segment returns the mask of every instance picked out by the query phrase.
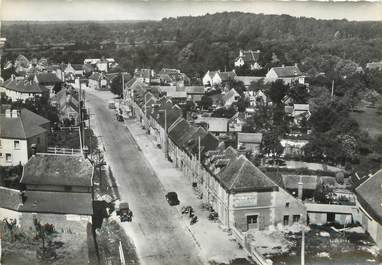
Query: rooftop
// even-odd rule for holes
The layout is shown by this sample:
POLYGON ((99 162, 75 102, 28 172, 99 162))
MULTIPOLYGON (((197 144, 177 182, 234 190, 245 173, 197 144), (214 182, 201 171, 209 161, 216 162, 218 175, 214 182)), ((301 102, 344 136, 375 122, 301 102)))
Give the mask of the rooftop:
POLYGON ((18 208, 22 202, 21 199, 21 194, 19 190, 11 189, 4 187, 0 186, 0 208, 3 208, 11 210, 18 210, 18 208))
POLYGON ((21 111, 17 113, 17 117, 8 117, 5 115, 0 115, 0 138, 17 139, 27 139, 33 136, 38 135, 45 132, 47 130, 40 126, 50 123, 50 121, 26 109, 21 109, 21 111))
POLYGON ((359 186, 355 190, 360 203, 369 214, 377 221, 382 225, 382 169, 381 169, 368 179, 359 186))
POLYGON ((50 213, 59 214, 66 214, 89 215, 93 215, 93 204, 92 197, 91 193, 81 193, 53 192, 43 191, 45 192, 37 191, 24 191, 25 200, 23 204, 19 207, 19 211, 24 212, 50 213))
POLYGON ((55 75, 57 74, 46 72, 42 72, 44 73, 40 73, 36 74, 36 77, 39 83, 42 84, 47 84, 45 83, 52 84, 61 83, 62 81, 55 75))
POLYGON ((23 174, 20 182, 23 184, 48 185, 83 186, 92 187, 93 166, 89 161, 81 156, 60 155, 48 154, 38 154, 31 157, 24 167, 23 174))
POLYGON ((26 93, 41 94, 49 91, 44 87, 33 81, 12 79, 7 79, 2 86, 6 88, 7 89, 15 91, 22 93, 26 93))
POLYGON ((291 77, 300 76, 303 74, 297 66, 282 66, 280 67, 275 67, 271 68, 271 70, 273 69, 276 73, 279 78, 287 77, 291 77))
POLYGON ((259 143, 259 145, 262 141, 262 137, 263 137, 262 133, 238 133, 238 142, 249 143, 259 143))

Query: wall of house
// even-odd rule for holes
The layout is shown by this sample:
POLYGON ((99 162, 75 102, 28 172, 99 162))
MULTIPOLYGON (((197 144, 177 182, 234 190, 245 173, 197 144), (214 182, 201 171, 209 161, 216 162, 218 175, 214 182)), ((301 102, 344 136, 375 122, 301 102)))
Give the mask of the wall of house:
POLYGON ((47 132, 45 132, 38 135, 36 135, 32 137, 27 140, 28 154, 28 159, 32 154, 31 144, 35 144, 37 148, 36 151, 39 152, 47 152, 48 141, 47 138, 47 132))
POLYGON ((0 93, 5 93, 5 95, 11 99, 13 101, 15 101, 20 100, 25 101, 26 99, 33 98, 36 96, 42 96, 42 94, 40 93, 22 93, 12 90, 7 89, 3 87, 0 87, 0 93))
POLYGON ((0 164, 1 166, 5 166, 18 165, 20 162, 23 166, 28 160, 28 149, 27 140, 15 139, 11 139, 1 138, 0 141, 1 141, 0 152, 1 153, 0 160, 0 164), (11 158, 8 162, 6 159, 6 154, 11 154, 11 158), (18 148, 15 148, 15 141, 19 141, 19 143, 18 148))
POLYGON ((70 185, 72 186, 54 185, 43 185, 27 184, 26 186, 26 190, 46 191, 69 192, 88 193, 92 192, 91 191, 91 187, 82 186, 78 186, 70 185))
POLYGON ((362 207, 360 207, 361 211, 360 212, 360 223, 365 231, 369 233, 369 234, 373 239, 379 248, 382 248, 382 224, 380 224, 376 221, 368 214, 366 212, 362 207))
POLYGON ((89 79, 88 86, 93 89, 99 89, 99 82, 95 80, 91 79, 89 79))
POLYGON ((211 85, 217 85, 221 84, 222 81, 219 75, 217 74, 216 73, 212 79, 212 81, 211 85))
POLYGON ((203 78, 203 85, 207 85, 210 84, 212 86, 213 81, 212 80, 210 76, 209 77, 209 73, 207 73, 203 78))
POLYGON ((283 189, 279 187, 279 191, 273 192, 273 196, 274 214, 275 212, 274 221, 274 225, 279 225, 283 224, 284 216, 289 216, 289 225, 293 225, 293 215, 300 215, 301 222, 306 223, 306 209, 303 203, 299 200, 295 198, 283 189))
POLYGON ((53 224, 55 229, 59 231, 68 232, 76 234, 86 234, 87 228, 87 224, 92 222, 91 216, 83 215, 74 215, 58 214, 38 213, 34 213, 24 212, 21 214, 20 223, 21 227, 25 229, 34 229, 34 225, 33 221, 35 217, 42 224, 53 224))

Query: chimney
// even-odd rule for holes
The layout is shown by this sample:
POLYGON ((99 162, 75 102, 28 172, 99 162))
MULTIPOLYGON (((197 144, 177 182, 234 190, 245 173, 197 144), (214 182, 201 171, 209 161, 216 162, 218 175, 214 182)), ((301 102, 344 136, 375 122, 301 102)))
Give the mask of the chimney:
POLYGON ((296 63, 293 65, 296 67, 298 67, 298 64, 296 63))
POLYGON ((298 183, 298 199, 301 200, 302 200, 303 190, 303 185, 302 178, 300 175, 300 179, 298 183))
POLYGON ((10 118, 11 118, 11 109, 6 109, 5 112, 5 117, 10 118))
POLYGON ((282 64, 282 67, 285 68, 285 64, 282 64))

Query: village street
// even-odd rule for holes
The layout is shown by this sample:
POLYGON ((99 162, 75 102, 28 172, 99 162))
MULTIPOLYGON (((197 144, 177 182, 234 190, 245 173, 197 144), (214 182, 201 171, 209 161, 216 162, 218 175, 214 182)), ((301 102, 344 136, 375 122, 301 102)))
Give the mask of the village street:
POLYGON ((202 264, 197 246, 181 219, 176 209, 169 206, 165 198, 165 190, 143 155, 126 127, 115 119, 114 113, 107 108, 107 101, 113 96, 109 94, 101 94, 110 98, 87 93, 87 105, 96 116, 97 134, 102 135, 102 140, 106 150, 106 159, 112 170, 118 184, 121 201, 128 201, 134 214, 133 221, 122 223, 125 230, 136 246, 138 255, 142 264, 161 264, 165 265, 178 264, 202 264))

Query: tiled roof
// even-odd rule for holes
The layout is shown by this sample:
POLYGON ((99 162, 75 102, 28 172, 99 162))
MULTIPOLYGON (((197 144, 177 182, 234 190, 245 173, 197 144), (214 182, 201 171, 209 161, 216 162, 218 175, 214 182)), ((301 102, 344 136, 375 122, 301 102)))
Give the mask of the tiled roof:
POLYGON ((309 111, 309 104, 294 104, 293 109, 294 107, 294 111, 309 111))
POLYGON ((289 189, 298 189, 298 183, 301 181, 303 184, 303 189, 316 190, 317 186, 318 180, 317 176, 313 175, 282 175, 282 177, 284 188, 289 189))
POLYGON ((223 81, 227 81, 231 79, 234 79, 236 75, 236 73, 232 71, 228 71, 230 72, 216 72, 217 75, 219 75, 221 80, 223 81))
POLYGON ((367 180, 357 187, 355 191, 356 191, 357 197, 362 206, 376 221, 382 224, 382 168, 367 180))
POLYGON ((92 185, 93 167, 89 161, 81 156, 71 156, 47 154, 38 154, 31 157, 24 167, 23 175, 21 181, 22 184, 51 185, 55 185, 84 186, 89 187, 92 185))
POLYGON ((275 67, 271 68, 271 70, 273 69, 279 78, 290 77, 300 76, 303 74, 297 66, 283 66, 281 67, 275 67))
POLYGON ((190 125, 186 120, 182 119, 181 120, 177 122, 175 126, 169 131, 169 137, 178 147, 182 147, 183 145, 194 132, 195 132, 196 128, 190 125))
POLYGON ((195 121, 195 123, 200 123, 204 122, 208 124, 208 131, 215 132, 227 132, 228 128, 228 123, 229 119, 225 118, 213 117, 206 117, 198 116, 198 117, 195 121))
POLYGON ((180 70, 176 69, 164 68, 162 68, 160 72, 159 71, 158 75, 165 74, 169 74, 173 73, 176 74, 180 73, 180 70))
POLYGON ((222 170, 217 176, 226 190, 232 193, 242 192, 259 191, 271 191, 278 190, 279 186, 275 183, 260 170, 256 167, 242 155, 233 159, 232 159, 230 163, 225 167, 222 170))
POLYGON ((54 84, 63 82, 53 73, 45 72, 44 73, 40 73, 36 75, 37 79, 40 84, 54 84))
POLYGON ((256 143, 260 144, 262 141, 262 137, 263 137, 262 133, 238 133, 238 142, 249 143, 256 143))
POLYGON ((232 88, 232 89, 227 92, 227 93, 223 95, 223 101, 226 102, 230 99, 236 97, 240 96, 234 88, 232 88))
POLYGON ((61 214, 91 215, 93 214, 93 204, 92 197, 91 193, 83 193, 61 192, 35 191, 25 191, 24 193, 25 199, 26 197, 24 204, 19 207, 19 211, 24 212, 48 213, 61 214))
POLYGON ((46 129, 39 126, 46 125, 50 121, 26 109, 22 109, 17 117, 7 117, 4 115, 0 115, 0 138, 19 139, 27 139, 33 136, 46 132, 46 129))
POLYGON ((101 77, 102 79, 103 74, 98 72, 93 72, 89 78, 89 79, 97 81, 100 81, 101 77))
POLYGON ((245 63, 253 63, 258 61, 259 59, 260 51, 256 51, 249 50, 245 51, 240 51, 242 52, 242 56, 239 56, 237 59, 241 57, 243 59, 245 63))
POLYGON ((48 89, 41 85, 33 81, 10 79, 8 79, 8 80, 4 82, 3 87, 10 90, 16 91, 22 93, 36 93, 40 94, 45 93, 49 90, 48 89))
POLYGON ((18 208, 22 202, 21 198, 21 194, 19 190, 11 189, 4 187, 0 186, 0 208, 3 208, 13 210, 18 210, 18 208))
POLYGON ((204 86, 186 86, 185 89, 188 95, 189 94, 205 94, 205 90, 204 86))
POLYGON ((236 76, 235 75, 234 80, 238 81, 242 81, 243 82, 245 86, 249 86, 251 82, 256 82, 261 80, 265 78, 264 76, 236 76))

